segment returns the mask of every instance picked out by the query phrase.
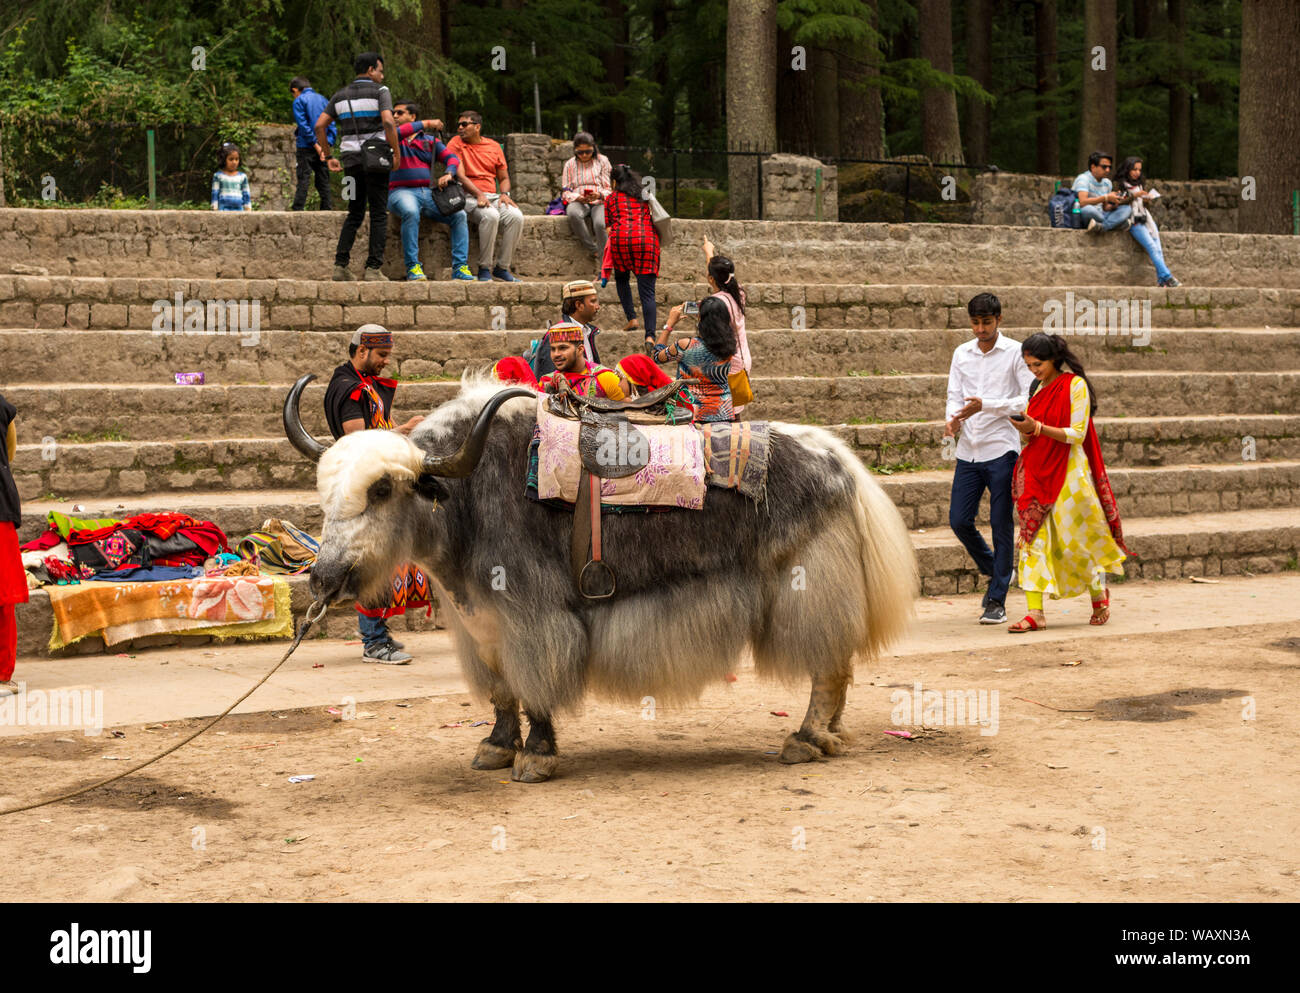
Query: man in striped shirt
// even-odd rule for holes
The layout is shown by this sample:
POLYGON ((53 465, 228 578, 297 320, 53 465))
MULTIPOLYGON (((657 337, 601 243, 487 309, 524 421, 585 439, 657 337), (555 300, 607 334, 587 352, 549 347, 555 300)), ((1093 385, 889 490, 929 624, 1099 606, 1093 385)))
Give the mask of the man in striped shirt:
POLYGON ((412 101, 397 101, 393 110, 401 143, 399 160, 389 179, 389 210, 400 218, 401 238, 408 280, 418 281, 427 279, 419 260, 419 229, 421 216, 449 225, 453 279, 475 280, 468 266, 468 220, 463 208, 446 217, 439 211, 433 199, 431 187, 431 166, 435 161, 444 165, 445 173, 436 180, 440 188, 445 188, 452 179, 458 179, 468 196, 477 197, 477 190, 464 174, 458 157, 447 150, 444 144, 432 135, 443 127, 438 119, 422 120, 418 118, 418 106, 412 101))
POLYGON ((368 208, 370 218, 368 255, 363 279, 383 281, 387 278, 381 272, 387 233, 389 171, 367 172, 363 166, 362 143, 374 139, 386 139, 394 154, 400 143, 394 118, 391 94, 383 84, 384 74, 382 57, 376 52, 362 52, 354 61, 356 77, 352 83, 335 93, 316 120, 317 151, 331 170, 345 173, 344 195, 348 200, 348 209, 336 250, 334 279, 341 282, 354 279, 347 267, 354 242, 368 208), (340 154, 337 159, 329 156, 326 130, 332 120, 339 121, 340 154))

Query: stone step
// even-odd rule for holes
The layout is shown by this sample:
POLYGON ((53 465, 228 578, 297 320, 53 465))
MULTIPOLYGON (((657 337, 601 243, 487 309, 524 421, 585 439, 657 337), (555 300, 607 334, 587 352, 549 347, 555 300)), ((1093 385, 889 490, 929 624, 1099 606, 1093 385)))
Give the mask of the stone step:
MULTIPOLYGON (((1126 544, 1139 559, 1125 563, 1126 577, 1157 579, 1269 573, 1296 569, 1300 554, 1300 507, 1151 518, 1133 518, 1122 521, 1126 544)), ((911 535, 917 552, 924 595, 938 595, 969 592, 985 583, 978 579, 969 556, 949 529, 945 528, 911 535)), ((1023 599, 1008 603, 1009 618, 1023 607, 1023 599)), ((1122 583, 1116 596, 1122 598, 1122 583)))
MULTIPOLYGON (((1160 517, 1245 510, 1300 507, 1300 462, 1270 463, 1257 462, 1238 465, 1173 465, 1161 467, 1136 468, 1108 465, 1107 472, 1122 517, 1160 517)), ((902 514, 910 529, 947 527, 953 474, 951 468, 943 470, 908 472, 882 477, 880 483, 902 514)), ((988 498, 984 497, 976 520, 984 524, 988 523, 988 498)))
MULTIPOLYGON (((172 383, 176 372, 203 371, 208 385, 291 381, 306 370, 328 370, 346 359, 346 337, 340 333, 261 331, 256 345, 244 346, 238 337, 158 335, 148 331, 0 330, 0 356, 5 356, 6 382, 28 384, 66 382, 69 355, 94 354, 96 378, 117 383, 172 383)), ((970 338, 969 329, 808 329, 803 331, 753 330, 747 335, 756 371, 768 374, 884 374, 895 371, 942 373, 948 369, 953 349, 970 338)), ((1300 328, 1154 328, 1140 336, 1074 336, 1069 342, 1089 371, 1219 371, 1224 369, 1300 368, 1300 328)), ((402 380, 461 375, 466 369, 479 369, 504 356, 521 354, 541 332, 527 331, 403 331, 387 372, 402 380)), ((623 331, 603 330, 597 340, 603 360, 609 365, 643 348, 643 334, 623 331)), ((1004 328, 1005 335, 1022 342, 1039 328, 1004 328)))
MULTIPOLYGON (((0 276, 0 327, 88 330, 152 329, 185 335, 184 307, 169 329, 161 319, 176 312, 175 302, 242 301, 246 322, 234 335, 246 347, 258 347, 261 329, 339 331, 376 321, 395 331, 420 330, 541 329, 558 318, 561 288, 558 282, 477 283, 428 281, 416 283, 337 282, 297 279, 202 279, 0 276)), ((967 300, 994 285, 1008 325, 1036 326, 1051 318, 1057 331, 1083 330, 1084 302, 1120 300, 1135 307, 1138 321, 1146 320, 1141 308, 1150 301, 1149 327, 1300 327, 1300 289, 1223 285, 1164 289, 1148 286, 1029 284, 885 284, 853 285, 748 282, 747 326, 759 329, 969 328, 967 300)), ((708 292, 705 283, 664 281, 656 289, 663 317, 670 303, 698 299, 708 292)), ((613 285, 600 291, 606 324, 617 325, 618 309, 613 285)), ((1119 327, 1120 314, 1107 311, 1107 321, 1119 327)))
MULTIPOLYGON (((1300 508, 1290 507, 1159 517, 1125 517, 1124 524, 1125 541, 1137 558, 1125 564, 1127 578, 1164 578, 1209 577, 1295 570, 1300 559, 1300 508)), ((924 595, 942 595, 970 591, 983 584, 965 550, 948 528, 944 527, 910 535, 918 557, 924 595)), ((18 649, 20 656, 45 656, 52 622, 47 593, 34 590, 29 603, 17 605, 18 649)), ((340 605, 328 614, 323 632, 329 637, 355 637, 355 621, 351 611, 340 605)), ((432 621, 421 612, 391 621, 393 632, 424 629, 438 623, 436 610, 432 621)), ((310 601, 304 576, 290 578, 296 617, 310 601)), ((178 636, 166 635, 112 648, 113 652, 177 642, 178 636)), ((101 639, 87 639, 59 654, 93 653, 104 650, 101 639)), ((186 638, 185 645, 202 644, 202 638, 186 638)), ((1123 599, 1122 582, 1113 596, 1123 599)), ((87 505, 93 511, 111 508, 87 505)))
MULTIPOLYGON (((1098 417, 1096 422, 1107 465, 1147 466, 1180 464, 1235 463, 1258 460, 1281 461, 1300 460, 1300 414, 1239 416, 1098 417)), ((905 421, 894 423, 834 425, 828 428, 844 438, 869 465, 880 467, 903 466, 907 467, 948 465, 956 456, 952 441, 945 446, 943 421, 905 421)))
MULTIPOLYGON (((944 283, 960 272, 963 280, 1000 285, 1010 273, 1038 282, 1068 284, 1097 280, 1115 286, 1155 284, 1153 268, 1131 237, 1119 232, 1093 239, 1080 232, 1037 227, 934 224, 847 224, 807 222, 674 220, 674 239, 661 253, 661 278, 674 281, 703 277, 701 242, 706 235, 737 264, 741 283, 783 279, 816 283, 890 282, 905 274, 918 281, 944 283)), ((305 274, 329 275, 343 215, 314 212, 227 215, 201 211, 145 211, 12 209, 0 211, 0 256, 61 274, 120 276, 188 275, 198 273, 237 278, 297 278, 305 274)), ((1184 283, 1300 287, 1300 246, 1285 236, 1218 234, 1162 231, 1165 256, 1184 283)), ((518 276, 556 281, 590 276, 596 265, 573 236, 564 217, 527 216, 513 263, 518 276)), ((443 278, 451 262, 445 226, 426 222, 421 236, 421 257, 428 272, 443 278)), ((385 270, 390 276, 403 276, 398 224, 390 218, 385 270)), ((353 252, 353 269, 360 274, 364 244, 353 252)), ((471 265, 477 265, 477 235, 471 231, 471 265)))
MULTIPOLYGON (((149 636, 108 647, 100 636, 87 637, 58 651, 51 651, 48 646, 53 627, 53 615, 48 593, 45 589, 31 590, 29 603, 15 605, 18 634, 17 653, 19 657, 61 657, 105 653, 114 655, 139 649, 174 645, 195 648, 212 643, 212 638, 200 635, 161 634, 149 636)), ((311 636, 359 640, 356 611, 341 603, 332 608, 315 628, 311 636)), ((389 621, 390 630, 398 637, 405 631, 421 631, 444 626, 435 605, 432 616, 424 610, 413 611, 389 621)), ((296 620, 301 619, 312 599, 308 587, 308 575, 284 577, 290 586, 292 612, 296 620)), ((279 652, 288 644, 287 640, 276 640, 274 644, 279 652)), ((269 643, 272 639, 250 639, 269 643)), ((268 654, 268 663, 276 656, 268 654)))
MULTIPOLYGON (((5 395, 21 412, 22 443, 14 469, 30 473, 66 458, 83 462, 76 445, 120 441, 124 446, 99 457, 105 464, 86 468, 108 468, 148 442, 174 443, 202 439, 283 438, 282 405, 289 383, 231 386, 57 384, 6 387, 5 395)), ((1216 412, 1240 416, 1300 411, 1300 371, 1248 372, 1100 372, 1090 376, 1099 397, 1099 414, 1110 417, 1193 416, 1216 412)), ((825 377, 752 377, 755 400, 746 413, 752 419, 844 425, 853 421, 921 421, 942 411, 946 395, 947 375, 902 375, 825 377)), ((454 381, 408 383, 398 392, 394 415, 397 422, 428 412, 458 393, 460 384, 454 381)), ((307 387, 301 405, 304 425, 319 436, 328 434, 322 405, 325 385, 318 380, 307 387)), ((198 462, 207 457, 196 448, 198 462)))
MULTIPOLYGON (((1221 512, 1250 509, 1300 507, 1300 462, 1254 462, 1236 465, 1178 465, 1139 468, 1108 464, 1108 473, 1122 515, 1148 517, 1221 512)), ((233 541, 257 528, 267 518, 283 518, 316 534, 323 523, 314 488, 314 467, 303 461, 295 484, 302 488, 158 492, 153 483, 166 481, 166 472, 149 480, 153 492, 145 495, 116 495, 109 489, 81 498, 76 516, 121 518, 148 511, 173 511, 216 522, 233 541)), ((952 467, 937 470, 903 471, 880 477, 881 484, 900 511, 909 528, 935 528, 947 525, 952 467)), ((42 498, 24 502, 21 535, 24 542, 43 532, 48 511, 72 512, 67 501, 42 498)), ((987 497, 979 512, 979 521, 988 522, 987 497)))

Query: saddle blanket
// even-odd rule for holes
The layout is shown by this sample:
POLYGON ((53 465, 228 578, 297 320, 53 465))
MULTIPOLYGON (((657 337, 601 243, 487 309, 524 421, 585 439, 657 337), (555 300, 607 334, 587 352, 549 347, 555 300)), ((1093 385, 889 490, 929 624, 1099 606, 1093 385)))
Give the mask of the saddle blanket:
MULTIPOLYGON (((601 502, 609 505, 671 507, 702 510, 706 483, 706 469, 700 433, 690 426, 636 424, 636 428, 646 439, 648 461, 638 473, 618 479, 601 479, 601 502)), ((537 495, 539 500, 559 500, 569 503, 576 502, 582 465, 578 445, 581 422, 552 414, 539 405, 536 437, 538 442, 537 495)))

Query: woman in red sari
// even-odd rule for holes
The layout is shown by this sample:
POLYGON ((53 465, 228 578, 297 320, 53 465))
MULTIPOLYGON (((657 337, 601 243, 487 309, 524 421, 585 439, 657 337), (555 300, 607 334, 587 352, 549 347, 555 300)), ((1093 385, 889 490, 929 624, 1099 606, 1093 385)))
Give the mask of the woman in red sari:
POLYGON ((7 686, 12 678, 16 663, 16 604, 27 602, 29 598, 25 571, 21 561, 16 530, 21 522, 20 501, 10 467, 10 463, 16 449, 16 433, 14 429, 16 409, 0 394, 0 687, 7 686))
POLYGON ((1013 473, 1012 491, 1020 521, 1018 583, 1027 595, 1028 614, 1008 630, 1014 634, 1044 629, 1043 595, 1059 600, 1090 591, 1093 609, 1091 625, 1103 625, 1109 618, 1109 595, 1105 585, 1105 574, 1123 574, 1123 562, 1128 553, 1124 545, 1120 518, 1108 479, 1092 417, 1097 404, 1081 364, 1061 336, 1036 333, 1023 342, 1022 355, 1038 382, 1031 387, 1031 397, 1023 418, 1012 422, 1027 440, 1013 473))

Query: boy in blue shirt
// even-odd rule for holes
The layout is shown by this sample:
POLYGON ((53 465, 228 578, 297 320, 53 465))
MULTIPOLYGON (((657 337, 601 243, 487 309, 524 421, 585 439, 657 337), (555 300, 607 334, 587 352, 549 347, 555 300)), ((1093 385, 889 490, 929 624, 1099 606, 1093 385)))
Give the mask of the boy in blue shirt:
MULTIPOLYGON (((288 85, 293 96, 292 111, 295 123, 297 178, 297 188, 291 210, 304 211, 311 181, 314 174, 316 190, 320 196, 320 210, 332 210, 332 198, 328 168, 315 149, 314 124, 329 100, 316 92, 307 78, 298 75, 288 85)), ((336 142, 337 130, 332 122, 327 129, 327 136, 331 146, 336 142)))

